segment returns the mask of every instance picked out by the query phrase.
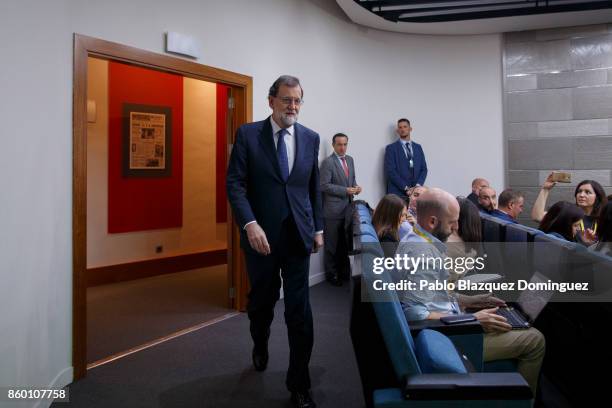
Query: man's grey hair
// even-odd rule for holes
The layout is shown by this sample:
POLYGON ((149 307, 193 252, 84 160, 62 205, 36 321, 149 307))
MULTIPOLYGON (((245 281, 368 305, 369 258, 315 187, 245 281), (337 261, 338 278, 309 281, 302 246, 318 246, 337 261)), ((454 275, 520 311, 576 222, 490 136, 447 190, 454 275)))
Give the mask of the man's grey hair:
POLYGON ((515 191, 511 189, 506 189, 499 195, 498 200, 498 206, 501 207, 507 207, 510 203, 518 201, 520 198, 524 198, 524 193, 520 191, 515 191))
POLYGON ((293 76, 287 75, 282 75, 273 83, 269 90, 269 96, 276 97, 281 86, 285 86, 293 88, 299 86, 301 91, 302 99, 303 97, 303 89, 298 78, 293 76))

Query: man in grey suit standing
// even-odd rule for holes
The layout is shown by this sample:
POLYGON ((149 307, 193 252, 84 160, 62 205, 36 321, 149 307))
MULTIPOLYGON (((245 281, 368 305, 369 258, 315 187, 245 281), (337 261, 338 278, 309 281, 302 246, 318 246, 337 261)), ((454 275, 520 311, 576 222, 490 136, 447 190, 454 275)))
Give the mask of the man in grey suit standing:
POLYGON ((348 256, 347 235, 345 228, 345 213, 355 195, 359 194, 362 190, 356 182, 354 162, 351 156, 346 155, 348 136, 342 133, 337 133, 332 139, 333 153, 323 161, 320 167, 320 188, 323 198, 324 232, 325 239, 324 244, 324 258, 326 278, 333 286, 342 286, 342 277, 348 277, 350 269, 348 256))

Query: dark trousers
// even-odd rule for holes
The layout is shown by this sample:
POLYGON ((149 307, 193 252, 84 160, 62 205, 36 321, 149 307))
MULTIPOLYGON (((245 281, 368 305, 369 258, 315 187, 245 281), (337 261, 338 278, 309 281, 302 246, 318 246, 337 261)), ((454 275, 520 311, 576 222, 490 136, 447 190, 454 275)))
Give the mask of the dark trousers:
POLYGON ((338 219, 324 218, 324 263, 326 279, 337 278, 348 278, 350 275, 350 262, 348 256, 347 235, 344 227, 345 223, 345 219, 338 219))
POLYGON ((279 246, 272 249, 272 254, 263 256, 245 253, 246 264, 251 288, 248 297, 247 309, 250 322, 250 330, 256 350, 266 348, 274 313, 274 307, 280 296, 281 276, 283 284, 285 311, 284 316, 287 327, 290 352, 289 363, 286 379, 287 388, 292 392, 309 390, 311 385, 308 366, 313 345, 313 323, 309 297, 309 266, 310 254, 306 252, 294 221, 290 216, 283 224, 279 246))

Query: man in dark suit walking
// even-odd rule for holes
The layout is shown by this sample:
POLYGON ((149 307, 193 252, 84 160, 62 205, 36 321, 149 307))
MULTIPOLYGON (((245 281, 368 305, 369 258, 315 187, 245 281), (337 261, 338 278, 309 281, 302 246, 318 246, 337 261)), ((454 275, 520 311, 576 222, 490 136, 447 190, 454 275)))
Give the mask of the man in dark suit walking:
POLYGON ((286 383, 295 406, 307 408, 316 406, 309 393, 310 387, 309 364, 313 343, 313 326, 309 295, 309 254, 323 245, 323 226, 318 168, 319 134, 297 123, 298 114, 303 101, 303 91, 297 77, 281 76, 271 86, 268 97, 272 115, 263 121, 246 124, 238 129, 227 172, 226 182, 228 198, 241 233, 241 245, 244 251, 248 276, 251 287, 247 309, 250 322, 250 330, 254 345, 252 357, 256 371, 265 371, 268 361, 268 341, 275 303, 279 298, 282 274, 285 309, 285 320, 288 330, 290 354, 286 383))
POLYGON ((362 189, 356 182, 354 162, 352 157, 346 154, 348 143, 348 136, 342 133, 337 133, 332 139, 333 153, 322 162, 320 169, 320 187, 323 197, 325 247, 324 258, 326 278, 332 285, 341 286, 343 277, 348 277, 350 270, 346 232, 345 227, 345 214, 354 196, 360 193, 362 189))
POLYGON ((385 173, 387 181, 387 194, 395 194, 403 198, 407 196, 408 192, 411 187, 424 185, 427 174, 427 166, 424 153, 421 145, 411 140, 411 134, 412 128, 408 119, 403 118, 398 120, 396 131, 400 138, 399 140, 386 146, 385 152, 384 165, 385 173))

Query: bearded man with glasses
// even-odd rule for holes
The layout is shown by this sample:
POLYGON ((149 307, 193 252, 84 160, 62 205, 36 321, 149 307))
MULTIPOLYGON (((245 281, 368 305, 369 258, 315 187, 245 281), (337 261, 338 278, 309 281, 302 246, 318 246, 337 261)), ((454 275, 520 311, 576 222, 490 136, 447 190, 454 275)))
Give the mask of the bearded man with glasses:
POLYGON ((294 405, 303 408, 311 408, 316 406, 309 393, 311 384, 308 367, 313 344, 313 324, 309 296, 309 260, 311 252, 316 252, 323 244, 323 223, 319 185, 318 158, 320 139, 317 133, 297 123, 299 111, 303 103, 303 91, 298 78, 285 75, 278 78, 269 89, 268 101, 273 114, 263 121, 246 124, 238 129, 227 172, 226 184, 228 198, 241 233, 241 245, 244 251, 250 286, 247 309, 250 322, 250 331, 254 344, 252 359, 256 371, 265 371, 268 361, 268 342, 275 304, 279 298, 282 275, 285 309, 285 320, 288 331, 290 354, 286 383, 294 405))

